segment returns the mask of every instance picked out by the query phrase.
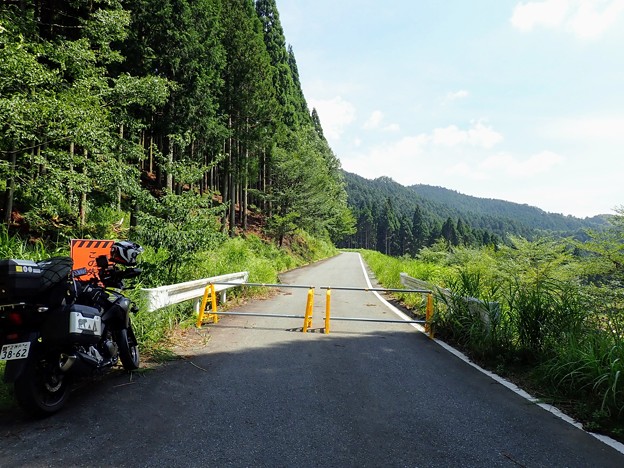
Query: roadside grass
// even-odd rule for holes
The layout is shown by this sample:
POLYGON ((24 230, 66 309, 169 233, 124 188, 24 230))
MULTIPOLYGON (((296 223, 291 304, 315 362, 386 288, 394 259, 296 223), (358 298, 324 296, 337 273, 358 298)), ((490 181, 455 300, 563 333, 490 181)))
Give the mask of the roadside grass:
MULTIPOLYGON (((403 287, 400 281, 400 273, 404 272, 411 276, 435 285, 440 285, 444 283, 445 268, 432 263, 410 261, 406 258, 397 258, 388 256, 376 251, 365 250, 361 250, 360 253, 367 264, 374 273, 380 284, 389 289, 401 289, 403 287)), ((424 316, 425 299, 421 294, 405 293, 398 293, 393 296, 409 308, 420 310, 424 316)))
MULTIPOLYGON (((400 272, 450 290, 449 296, 437 296, 432 326, 437 337, 459 348, 480 365, 509 379, 536 396, 559 407, 581 422, 587 430, 606 434, 624 442, 624 302, 618 290, 586 287, 568 273, 575 266, 563 261, 560 268, 553 268, 553 255, 535 256, 529 265, 509 258, 506 253, 480 252, 480 257, 463 249, 457 249, 457 254, 449 254, 441 262, 439 256, 434 264, 417 259, 395 259, 376 252, 360 251, 381 285, 390 288, 400 288, 400 272)), ((408 309, 422 308, 422 304, 414 304, 413 295, 398 297, 408 309)))
MULTIPOLYGON (((214 250, 195 253, 189 267, 181 269, 182 282, 242 271, 249 271, 249 282, 260 283, 277 283, 280 273, 338 254, 337 249, 328 241, 317 239, 304 232, 297 232, 286 247, 281 249, 271 242, 266 241, 255 235, 227 239, 214 250)), ((126 294, 138 304, 139 312, 131 317, 133 325, 140 347, 141 357, 153 362, 162 362, 178 358, 171 350, 173 335, 176 329, 195 327, 196 317, 191 301, 166 307, 153 312, 146 312, 140 290, 143 287, 150 287, 162 285, 167 283, 159 283, 159 277, 164 277, 167 266, 159 262, 160 253, 147 247, 145 252, 139 259, 149 265, 144 278, 139 278, 133 289, 126 290, 126 294)), ((55 255, 69 255, 61 249, 49 251, 40 243, 31 244, 16 237, 8 236, 0 229, 0 258, 17 258, 38 260, 55 255)), ((267 296, 270 292, 268 288, 245 287, 228 290, 228 302, 267 296)), ((12 407, 14 404, 11 387, 0 380, 0 409, 12 407)), ((3 374, 5 363, 0 361, 0 376, 3 374)))

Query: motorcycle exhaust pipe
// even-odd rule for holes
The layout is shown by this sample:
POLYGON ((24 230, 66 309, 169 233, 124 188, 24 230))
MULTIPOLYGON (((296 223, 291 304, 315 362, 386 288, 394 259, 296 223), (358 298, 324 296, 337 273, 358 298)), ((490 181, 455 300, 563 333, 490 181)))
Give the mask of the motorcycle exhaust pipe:
POLYGON ((98 369, 99 365, 98 361, 92 357, 84 353, 79 352, 73 355, 61 354, 59 358, 59 367, 61 371, 70 373, 73 375, 91 375, 94 371, 98 369))
POLYGON ((68 372, 75 363, 77 359, 77 355, 69 355, 62 353, 59 358, 59 369, 63 372, 68 372))

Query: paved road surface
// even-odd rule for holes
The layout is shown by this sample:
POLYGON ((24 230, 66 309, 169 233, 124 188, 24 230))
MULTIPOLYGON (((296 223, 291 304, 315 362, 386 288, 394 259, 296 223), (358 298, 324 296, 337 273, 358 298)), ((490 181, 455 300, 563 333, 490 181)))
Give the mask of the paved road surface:
MULTIPOLYGON (((318 466, 355 467, 495 467, 624 467, 624 455, 516 395, 452 355, 408 325, 333 321, 331 334, 299 333, 303 320, 248 317, 225 317, 218 325, 210 326, 210 340, 201 352, 131 379, 122 373, 79 388, 61 413, 41 421, 28 420, 18 412, 0 415, 0 467, 36 466, 219 467, 223 466, 300 467, 318 466)), ((283 276, 283 283, 323 286, 366 286, 358 254, 348 253, 283 276)), ((385 318, 396 318, 371 292, 333 291, 332 315, 385 318)), ((238 310, 304 314, 307 290, 284 289, 276 298, 251 303, 238 310)), ((325 292, 317 289, 314 328, 321 328, 325 292)))

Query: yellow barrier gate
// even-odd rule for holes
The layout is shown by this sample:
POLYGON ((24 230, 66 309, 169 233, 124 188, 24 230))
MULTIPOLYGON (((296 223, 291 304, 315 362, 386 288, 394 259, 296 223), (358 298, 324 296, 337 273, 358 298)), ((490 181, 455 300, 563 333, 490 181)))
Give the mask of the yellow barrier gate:
MULTIPOLYGON (((214 282, 206 286, 197 321, 198 329, 202 326, 209 297, 211 301, 211 310, 206 317, 218 324, 219 315, 250 316, 287 318, 303 318, 302 332, 306 333, 312 326, 315 286, 278 284, 214 282), (215 288, 215 284, 260 287, 293 288, 304 288, 308 289, 305 314, 301 315, 266 313, 254 312, 235 312, 217 311, 217 306, 215 288)), ((344 287, 320 287, 326 292, 324 334, 330 334, 330 320, 387 323, 403 323, 424 324, 425 330, 429 337, 433 339, 433 333, 430 325, 433 313, 433 294, 431 290, 404 289, 366 288, 344 287), (410 320, 398 319, 394 320, 358 317, 331 317, 331 294, 332 290, 375 292, 391 292, 427 294, 426 313, 426 320, 410 320)))
POLYGON ((314 298, 314 286, 279 284, 253 283, 242 283, 217 282, 207 285, 202 300, 196 325, 199 329, 203 323, 208 299, 211 298, 211 312, 207 314, 207 318, 213 320, 213 323, 218 323, 218 315, 245 316, 275 317, 277 318, 293 318, 304 319, 304 323, 302 331, 306 332, 311 327, 314 298), (215 290, 214 285, 230 285, 260 287, 290 288, 301 289, 308 289, 306 307, 304 315, 281 314, 269 313, 241 312, 217 311, 215 290))
POLYGON ((326 291, 325 324, 325 334, 329 334, 330 330, 330 320, 347 321, 374 322, 379 323, 409 323, 424 324, 426 333, 433 339, 433 333, 431 329, 430 324, 433 314, 433 293, 429 290, 407 289, 368 288, 342 287, 320 287, 326 291), (331 289, 335 290, 373 292, 387 292, 416 293, 427 294, 426 316, 425 320, 408 320, 398 319, 394 320, 356 317, 331 317, 331 289))

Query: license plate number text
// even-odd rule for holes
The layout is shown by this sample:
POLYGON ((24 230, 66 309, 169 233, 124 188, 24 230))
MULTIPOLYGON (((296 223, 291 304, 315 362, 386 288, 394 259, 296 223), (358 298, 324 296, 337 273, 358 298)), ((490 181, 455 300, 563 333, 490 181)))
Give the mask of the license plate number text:
POLYGON ((30 342, 20 342, 22 343, 5 344, 0 350, 0 361, 6 361, 10 360, 23 359, 27 357, 29 353, 30 342))

